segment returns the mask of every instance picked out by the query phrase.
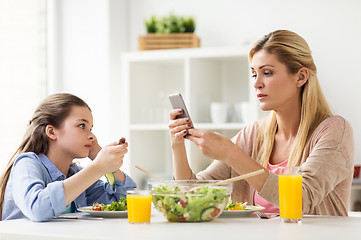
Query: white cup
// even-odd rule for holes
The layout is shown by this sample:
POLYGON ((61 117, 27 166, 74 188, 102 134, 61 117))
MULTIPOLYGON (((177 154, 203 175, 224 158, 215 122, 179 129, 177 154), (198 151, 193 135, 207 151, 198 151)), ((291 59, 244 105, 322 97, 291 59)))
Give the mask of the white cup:
POLYGON ((234 103, 234 107, 235 121, 238 122, 249 124, 250 122, 250 107, 249 102, 240 102, 235 104, 234 103))
POLYGON ((228 121, 228 114, 229 106, 227 103, 221 102, 212 102, 210 106, 211 114, 211 119, 213 123, 224 123, 228 121))

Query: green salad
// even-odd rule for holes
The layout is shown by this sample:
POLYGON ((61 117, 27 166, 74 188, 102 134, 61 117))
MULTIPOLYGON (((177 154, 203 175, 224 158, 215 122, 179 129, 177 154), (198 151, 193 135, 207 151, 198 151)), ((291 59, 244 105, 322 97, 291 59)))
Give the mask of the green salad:
POLYGON ((226 208, 225 209, 226 211, 239 210, 262 210, 265 208, 257 204, 255 205, 247 205, 247 202, 236 202, 232 200, 230 200, 226 208))
POLYGON ((127 200, 123 197, 122 196, 118 202, 113 202, 109 204, 95 203, 93 205, 91 210, 96 211, 126 211, 127 209, 127 200))
POLYGON ((225 209, 226 210, 244 210, 246 207, 247 202, 243 203, 244 202, 236 202, 232 200, 230 200, 230 201, 225 209))
POLYGON ((160 187, 154 187, 152 191, 153 195, 152 201, 156 209, 163 213, 169 221, 178 222, 190 222, 209 221, 218 216, 225 207, 228 202, 229 196, 229 190, 224 187, 215 188, 210 186, 203 186, 189 192, 180 190, 179 186, 162 186, 160 187))

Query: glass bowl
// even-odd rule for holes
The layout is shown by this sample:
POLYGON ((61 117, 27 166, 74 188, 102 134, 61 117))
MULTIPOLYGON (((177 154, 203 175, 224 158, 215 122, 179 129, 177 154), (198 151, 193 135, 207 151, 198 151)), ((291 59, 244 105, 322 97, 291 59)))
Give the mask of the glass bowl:
POLYGON ((170 222, 197 222, 210 221, 218 217, 225 208, 229 200, 231 192, 231 184, 227 184, 214 186, 212 184, 220 181, 217 180, 172 180, 163 182, 159 181, 153 182, 149 182, 149 187, 151 191, 153 203, 156 209, 162 213, 170 222))

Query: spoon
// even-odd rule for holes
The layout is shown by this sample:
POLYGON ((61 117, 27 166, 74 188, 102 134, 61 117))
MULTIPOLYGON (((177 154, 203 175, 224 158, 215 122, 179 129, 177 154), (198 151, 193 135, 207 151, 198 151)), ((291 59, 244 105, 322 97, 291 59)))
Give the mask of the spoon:
MULTIPOLYGON (((222 185, 234 182, 247 178, 255 176, 260 174, 264 172, 264 169, 261 169, 259 170, 245 174, 235 177, 221 181, 214 183, 209 184, 208 186, 215 186, 222 185)), ((181 192, 191 192, 196 190, 200 188, 201 188, 201 186, 197 186, 197 187, 192 188, 188 190, 184 190, 181 192)))
POLYGON ((159 177, 155 175, 154 174, 147 171, 136 165, 135 166, 136 168, 151 176, 160 181, 164 183, 168 183, 166 181, 159 177))
POLYGON ((218 182, 217 182, 211 185, 221 185, 234 182, 237 181, 247 178, 255 176, 260 174, 264 172, 264 169, 261 169, 259 170, 245 174, 235 177, 218 182))

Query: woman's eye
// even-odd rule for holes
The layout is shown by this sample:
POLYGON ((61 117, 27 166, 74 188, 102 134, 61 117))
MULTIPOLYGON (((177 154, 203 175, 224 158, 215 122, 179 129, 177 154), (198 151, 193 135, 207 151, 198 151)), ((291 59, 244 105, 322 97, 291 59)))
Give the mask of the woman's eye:
POLYGON ((264 72, 264 75, 267 76, 271 76, 272 74, 272 72, 264 72))
POLYGON ((250 77, 255 78, 258 76, 256 74, 251 74, 253 75, 250 77))
POLYGON ((85 124, 83 123, 79 125, 80 128, 85 129, 85 124))

